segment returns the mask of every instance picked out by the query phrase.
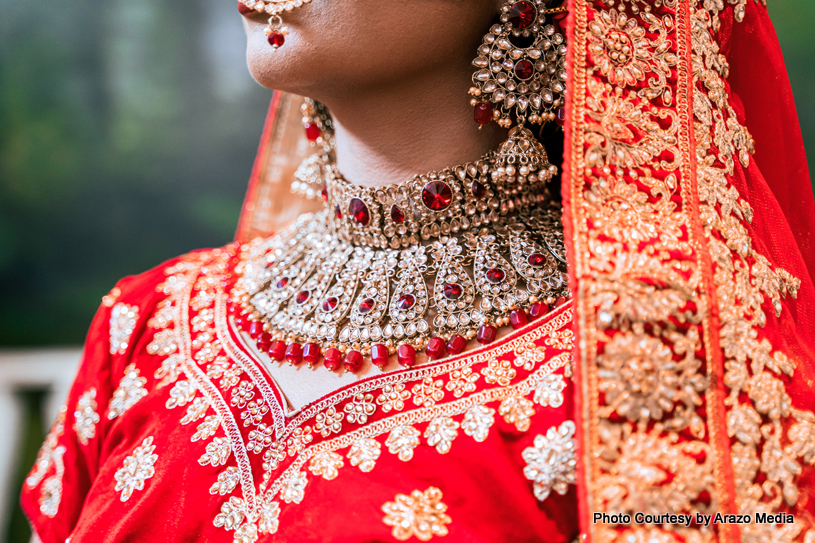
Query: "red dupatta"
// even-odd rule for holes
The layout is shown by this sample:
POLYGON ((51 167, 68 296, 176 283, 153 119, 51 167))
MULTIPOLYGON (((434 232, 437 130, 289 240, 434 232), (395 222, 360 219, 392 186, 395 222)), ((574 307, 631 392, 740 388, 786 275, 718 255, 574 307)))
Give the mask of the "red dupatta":
POLYGON ((782 57, 765 8, 747 1, 714 2, 665 1, 659 7, 631 1, 612 8, 599 1, 570 1, 570 80, 563 189, 566 231, 576 307, 577 365, 581 528, 592 540, 606 541, 624 537, 736 541, 791 541, 811 537, 813 436, 812 386, 815 295, 811 278, 812 252, 802 254, 811 244, 813 197, 782 57), (591 513, 737 513, 750 515, 753 523, 679 526, 593 523, 591 513), (793 524, 760 524, 756 514, 790 512, 796 516, 793 524), (631 46, 628 63, 611 60, 615 43, 631 46))

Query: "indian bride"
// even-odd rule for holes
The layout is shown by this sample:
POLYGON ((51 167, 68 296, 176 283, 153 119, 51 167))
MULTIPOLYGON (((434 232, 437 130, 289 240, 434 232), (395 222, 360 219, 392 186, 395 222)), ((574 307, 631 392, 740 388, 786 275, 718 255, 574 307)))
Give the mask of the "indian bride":
POLYGON ((105 296, 90 331, 76 382, 23 487, 23 504, 37 537, 46 543, 70 541, 274 541, 651 542, 813 542, 815 435, 815 237, 815 205, 786 71, 766 7, 754 0, 416 0, 245 0, 238 4, 247 30, 249 68, 259 82, 275 91, 234 244, 183 255, 141 275, 123 279, 105 296))

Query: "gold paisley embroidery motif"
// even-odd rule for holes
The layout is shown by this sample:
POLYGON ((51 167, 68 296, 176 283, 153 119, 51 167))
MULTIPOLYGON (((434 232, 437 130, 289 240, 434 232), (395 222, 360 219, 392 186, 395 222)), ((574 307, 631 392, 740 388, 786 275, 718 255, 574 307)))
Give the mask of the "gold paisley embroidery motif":
POLYGON ((428 445, 435 447, 439 453, 444 454, 449 453, 453 440, 457 437, 457 432, 460 426, 459 423, 447 416, 434 419, 428 425, 425 431, 424 436, 427 440, 428 445))
POLYGON ((327 480, 331 480, 337 477, 339 470, 345 464, 342 458, 339 454, 329 451, 322 451, 313 456, 309 465, 309 469, 315 476, 321 476, 327 480))
POLYGON ((109 324, 110 328, 110 345, 109 352, 114 355, 118 354, 120 355, 125 353, 129 347, 128 343, 138 319, 139 309, 137 306, 129 305, 123 303, 119 303, 112 307, 109 324))
POLYGON ((398 426, 392 430, 385 443, 390 453, 395 454, 403 461, 409 461, 413 456, 413 451, 420 443, 419 437, 421 432, 410 426, 398 426))
POLYGON ((153 443, 153 437, 151 436, 144 439, 140 446, 135 449, 131 455, 125 458, 122 468, 116 471, 114 477, 116 481, 115 491, 121 491, 120 500, 124 502, 128 501, 135 490, 143 490, 146 481, 154 476, 155 472, 154 464, 158 459, 158 455, 154 453, 156 447, 153 443))
MULTIPOLYGON (((718 31, 720 27, 719 13, 725 9, 725 1, 734 7, 734 19, 738 22, 742 22, 746 14, 746 7, 749 0, 702 0, 700 3, 702 8, 710 12, 712 25, 711 27, 714 31, 718 31)), ((754 0, 755 4, 761 4, 766 6, 766 0, 754 0)))
POLYGON ((63 458, 67 449, 58 442, 59 438, 63 435, 67 408, 63 405, 38 454, 34 465, 24 484, 29 488, 33 488, 42 483, 39 500, 40 512, 51 519, 56 516, 62 499, 63 479, 65 468, 63 458), (53 467, 54 474, 46 477, 53 467))
POLYGON ((452 522, 451 518, 446 514, 447 507, 442 501, 442 492, 437 488, 431 487, 424 491, 414 490, 410 495, 396 494, 395 501, 386 503, 382 506, 382 510, 386 515, 382 521, 387 525, 393 527, 392 532, 393 537, 401 541, 407 540, 414 536, 422 541, 427 541, 434 537, 441 537, 449 534, 446 526, 452 522))
POLYGON ((677 65, 677 56, 671 49, 667 39, 669 27, 648 11, 643 11, 641 15, 648 28, 641 26, 636 18, 628 17, 624 10, 612 9, 608 11, 597 11, 597 17, 588 24, 589 49, 595 66, 611 84, 621 87, 632 87, 644 81, 649 76, 648 85, 639 92, 640 96, 647 99, 660 98, 664 105, 671 105, 674 97, 667 80, 671 73, 671 67, 677 65), (648 37, 646 31, 658 34, 654 39, 648 37))
POLYGON ((108 407, 106 418, 110 420, 120 416, 139 401, 143 397, 148 393, 144 386, 147 382, 146 378, 140 376, 139 371, 134 364, 129 364, 124 371, 125 375, 120 382, 118 387, 115 391, 108 407))
MULTIPOLYGON (((725 80, 729 67, 710 31, 719 27, 718 13, 706 5, 692 14, 693 44, 693 73, 696 89, 694 106, 700 209, 713 263, 721 321, 720 342, 724 356, 724 383, 730 391, 724 402, 727 407, 727 432, 731 439, 731 458, 734 472, 737 508, 747 514, 778 512, 782 504, 795 505, 799 494, 796 480, 802 470, 800 462, 811 463, 813 443, 810 432, 815 421, 813 414, 793 409, 781 378, 793 376, 795 363, 758 334, 767 321, 762 306, 767 301, 777 316, 781 311, 781 299, 790 293, 794 298, 801 282, 781 268, 774 268, 765 257, 754 249, 745 225, 752 221, 752 209, 730 182, 737 161, 746 168, 753 150, 752 137, 739 122, 729 102, 725 80), (757 481, 760 473, 766 478, 761 485, 757 481), (785 438, 784 429, 792 421, 785 438)), ((792 541, 812 520, 799 517, 794 524, 756 524, 740 526, 743 542, 792 541)), ((743 16, 744 2, 736 6, 736 17, 743 16)), ((815 537, 815 532, 809 532, 806 537, 815 537)))
POLYGON ((97 392, 96 388, 91 388, 80 396, 74 414, 74 423, 73 427, 79 441, 83 445, 87 445, 90 439, 94 438, 96 434, 96 424, 101 420, 97 411, 97 404, 96 400, 97 392))

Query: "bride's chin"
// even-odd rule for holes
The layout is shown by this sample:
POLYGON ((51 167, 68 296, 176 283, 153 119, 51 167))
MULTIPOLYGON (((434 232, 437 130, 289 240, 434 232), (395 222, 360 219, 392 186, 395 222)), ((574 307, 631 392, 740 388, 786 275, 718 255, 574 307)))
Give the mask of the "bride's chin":
POLYGON ((286 90, 293 83, 292 78, 297 78, 297 70, 293 69, 292 64, 293 57, 291 53, 295 44, 287 42, 285 47, 275 51, 267 40, 265 35, 261 32, 248 35, 246 56, 247 64, 252 77, 261 85, 268 88, 286 90), (288 47, 288 51, 284 48, 288 47))

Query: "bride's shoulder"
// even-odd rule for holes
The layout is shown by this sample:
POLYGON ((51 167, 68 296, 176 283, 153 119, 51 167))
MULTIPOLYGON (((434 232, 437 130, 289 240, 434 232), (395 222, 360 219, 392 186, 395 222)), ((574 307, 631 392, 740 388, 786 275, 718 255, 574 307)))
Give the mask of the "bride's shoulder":
POLYGON ((221 257, 234 254, 234 243, 223 247, 200 249, 169 259, 154 267, 141 273, 127 276, 119 280, 111 291, 103 297, 102 307, 114 307, 120 304, 134 304, 139 307, 145 309, 166 298, 170 295, 186 287, 186 282, 203 267, 220 264, 221 257))
POLYGON ((196 250, 168 260, 144 272, 124 277, 104 296, 88 333, 85 349, 86 355, 96 352, 95 360, 106 360, 120 366, 132 362, 134 357, 144 353, 159 354, 151 343, 154 335, 164 329, 170 328, 179 300, 204 275, 211 281, 218 276, 217 271, 228 267, 238 248, 234 243, 222 247, 196 250))

